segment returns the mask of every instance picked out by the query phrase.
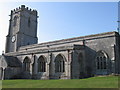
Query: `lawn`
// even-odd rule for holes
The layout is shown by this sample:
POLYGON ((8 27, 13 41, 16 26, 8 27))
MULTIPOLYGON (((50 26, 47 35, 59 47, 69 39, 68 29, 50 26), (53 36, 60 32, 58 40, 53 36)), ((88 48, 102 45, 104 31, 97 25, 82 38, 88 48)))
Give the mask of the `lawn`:
POLYGON ((2 81, 0 79, 0 90, 1 90, 2 86, 2 81))
POLYGON ((6 88, 118 88, 118 77, 116 76, 103 76, 101 77, 94 77, 83 79, 79 79, 63 80, 3 80, 2 83, 3 86, 1 87, 6 88))

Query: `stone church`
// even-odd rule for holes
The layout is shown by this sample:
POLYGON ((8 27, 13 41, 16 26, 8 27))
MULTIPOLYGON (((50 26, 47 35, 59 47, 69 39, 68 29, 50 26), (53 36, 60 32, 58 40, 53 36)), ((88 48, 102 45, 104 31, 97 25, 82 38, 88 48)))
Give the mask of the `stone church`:
POLYGON ((0 57, 0 78, 1 80, 8 79, 76 79, 85 78, 93 76, 100 75, 119 74, 120 72, 120 65, 119 67, 120 59, 120 38, 119 33, 112 31, 114 32, 109 32, 98 34, 79 37, 73 38, 65 39, 54 41, 37 44, 38 40, 37 35, 37 17, 38 19, 37 11, 35 10, 30 9, 24 5, 19 6, 21 7, 11 10, 10 18, 9 23, 9 29, 8 34, 6 37, 6 44, 5 53, 3 53, 0 57))

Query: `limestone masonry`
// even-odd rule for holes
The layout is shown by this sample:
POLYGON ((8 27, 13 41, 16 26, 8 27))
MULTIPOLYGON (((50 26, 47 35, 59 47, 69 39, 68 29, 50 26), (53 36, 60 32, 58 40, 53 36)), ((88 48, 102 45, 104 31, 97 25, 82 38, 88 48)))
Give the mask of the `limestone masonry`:
POLYGON ((37 35, 37 11, 35 10, 30 9, 24 5, 20 5, 22 6, 11 11, 9 23, 9 29, 8 34, 6 37, 6 48, 5 53, 0 56, 0 78, 1 80, 8 79, 76 79, 89 77, 99 75, 120 74, 120 37, 119 33, 115 32, 110 32, 93 35, 84 36, 80 37, 66 39, 49 42, 37 44, 38 40, 37 35))

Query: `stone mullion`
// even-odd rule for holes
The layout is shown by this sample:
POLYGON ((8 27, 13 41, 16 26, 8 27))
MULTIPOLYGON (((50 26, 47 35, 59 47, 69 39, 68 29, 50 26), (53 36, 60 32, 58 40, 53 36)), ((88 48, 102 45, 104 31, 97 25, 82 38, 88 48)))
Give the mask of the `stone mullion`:
POLYGON ((43 69, 44 65, 42 60, 42 73, 43 71, 44 67, 43 69))
POLYGON ((63 61, 63 72, 65 72, 65 61, 63 61))
POLYGON ((44 64, 42 60, 42 73, 44 70, 44 64))
POLYGON ((103 57, 103 62, 104 60, 103 64, 104 62, 104 69, 106 69, 106 59, 107 58, 103 57))
POLYGON ((38 66, 36 66, 38 70, 36 71, 39 72, 40 70, 40 64, 38 59, 37 65, 38 66))
POLYGON ((63 67, 62 63, 62 59, 61 61, 61 73, 63 70, 63 68, 62 65, 63 67))
POLYGON ((42 72, 42 62, 40 62, 41 64, 41 71, 39 72, 42 72))
POLYGON ((25 71, 29 70, 27 68, 28 66, 26 61, 25 64, 25 71))
POLYGON ((100 58, 98 56, 98 65, 97 63, 98 67, 96 68, 100 69, 100 58))
POLYGON ((28 71, 28 61, 26 64, 26 71, 28 71))
POLYGON ((26 63, 26 71, 28 71, 28 63, 26 63))
POLYGON ((59 72, 61 72, 61 62, 59 60, 59 72))
POLYGON ((63 59, 61 62, 61 72, 63 72, 63 59))
POLYGON ((43 64, 44 68, 43 66, 43 70, 45 73, 45 62, 44 60, 43 64))
POLYGON ((60 64, 59 66, 59 61, 57 62, 58 66, 57 72, 59 72, 60 64))
POLYGON ((41 72, 41 62, 39 62, 39 68, 40 66, 39 70, 40 68, 39 72, 41 72))
POLYGON ((42 73, 44 70, 44 64, 42 60, 42 73))
POLYGON ((45 68, 46 64, 45 66, 45 60, 44 63, 44 71, 45 73, 45 68))
POLYGON ((99 56, 99 71, 101 68, 101 60, 99 56))
POLYGON ((60 72, 60 62, 58 60, 58 72, 60 72))
POLYGON ((60 72, 60 64, 58 60, 58 71, 56 72, 60 72))
POLYGON ((43 62, 43 73, 44 71, 44 60, 43 62))
POLYGON ((30 62, 28 62, 28 70, 30 73, 30 62))
POLYGON ((36 71, 40 72, 40 64, 39 59, 37 65, 38 70, 36 71))
POLYGON ((62 62, 62 72, 64 72, 64 59, 62 62))
POLYGON ((96 60, 96 68, 98 71, 99 67, 99 57, 97 57, 96 60))
POLYGON ((62 61, 60 61, 60 72, 62 72, 62 61))
POLYGON ((102 71, 102 64, 103 66, 102 61, 102 57, 100 57, 100 68, 102 71))
POLYGON ((23 71, 26 71, 26 64, 27 63, 23 62, 23 71))
POLYGON ((102 69, 104 69, 104 57, 102 57, 102 69))
POLYGON ((45 66, 45 60, 44 63, 44 73, 46 71, 45 68, 46 64, 45 66))
POLYGON ((38 62, 40 63, 40 73, 41 71, 41 65, 42 67, 41 62, 38 62))
POLYGON ((105 69, 107 69, 107 66, 106 68, 107 65, 107 61, 105 57, 105 69))
POLYGON ((59 70, 59 66, 58 61, 55 61, 55 71, 58 72, 59 70))

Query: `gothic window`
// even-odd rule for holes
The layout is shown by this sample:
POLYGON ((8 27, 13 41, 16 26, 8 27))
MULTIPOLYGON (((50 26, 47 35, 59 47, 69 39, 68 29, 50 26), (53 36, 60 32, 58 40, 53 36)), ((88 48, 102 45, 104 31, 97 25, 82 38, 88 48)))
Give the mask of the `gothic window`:
POLYGON ((28 21, 28 27, 30 27, 30 22, 31 24, 30 18, 29 16, 28 21))
POLYGON ((65 72, 65 62, 64 57, 60 54, 56 56, 55 61, 55 72, 65 72))
POLYGON ((26 57, 23 62, 24 66, 24 71, 30 71, 30 64, 31 62, 29 58, 27 57, 26 57))
POLYGON ((38 60, 38 72, 46 72, 46 62, 45 57, 41 56, 40 56, 38 60))
POLYGON ((13 21, 13 25, 16 26, 17 24, 17 16, 15 16, 13 21))
POLYGON ((96 69, 99 70, 107 69, 107 56, 103 51, 99 51, 97 54, 96 61, 96 69))

